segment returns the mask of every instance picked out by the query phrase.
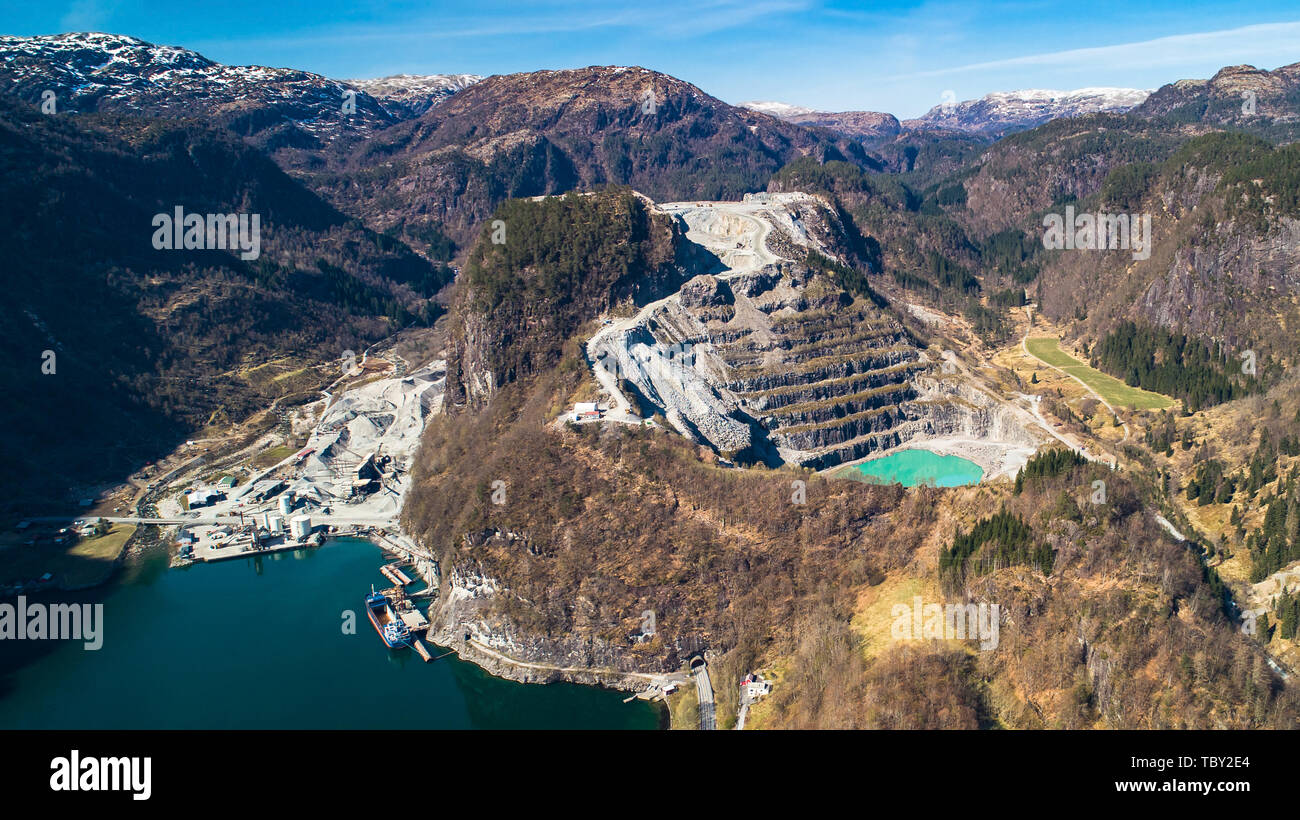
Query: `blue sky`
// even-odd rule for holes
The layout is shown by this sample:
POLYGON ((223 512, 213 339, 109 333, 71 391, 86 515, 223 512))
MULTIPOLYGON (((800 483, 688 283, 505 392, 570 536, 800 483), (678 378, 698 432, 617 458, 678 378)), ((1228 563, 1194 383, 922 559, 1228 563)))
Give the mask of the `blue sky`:
POLYGON ((43 0, 37 3, 0 0, 0 31, 20 35, 92 30, 128 34, 154 42, 185 46, 224 63, 292 66, 339 78, 380 76, 395 73, 501 73, 607 64, 640 65, 680 77, 729 102, 776 100, 827 110, 879 110, 912 117, 941 102, 947 89, 963 100, 999 90, 1109 86, 1151 88, 1184 77, 1207 77, 1224 65, 1246 63, 1269 69, 1300 60, 1300 5, 1294 0, 1207 2, 1200 0, 1013 0, 1009 2, 778 0, 650 0, 626 3, 561 0, 446 2, 338 0, 220 0, 211 4, 148 0, 43 0))

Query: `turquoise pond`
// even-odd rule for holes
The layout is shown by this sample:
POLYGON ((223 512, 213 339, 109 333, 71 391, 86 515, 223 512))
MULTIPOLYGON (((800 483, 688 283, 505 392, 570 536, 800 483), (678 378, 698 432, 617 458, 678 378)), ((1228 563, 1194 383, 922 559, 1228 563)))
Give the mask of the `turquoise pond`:
POLYGON ((852 477, 871 482, 885 484, 898 483, 908 487, 926 485, 941 487, 953 487, 971 485, 979 482, 983 476, 983 470, 978 464, 958 456, 942 455, 927 450, 910 449, 899 451, 886 456, 857 464, 852 467, 852 477))

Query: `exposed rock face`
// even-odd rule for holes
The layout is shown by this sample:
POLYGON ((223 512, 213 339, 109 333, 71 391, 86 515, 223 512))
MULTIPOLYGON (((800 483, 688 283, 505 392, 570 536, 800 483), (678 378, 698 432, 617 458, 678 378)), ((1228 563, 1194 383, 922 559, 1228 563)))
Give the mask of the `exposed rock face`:
MULTIPOLYGON (((1296 362, 1295 330, 1300 317, 1300 213, 1279 205, 1285 180, 1271 178, 1224 184, 1224 170, 1202 161, 1162 173, 1152 179, 1146 194, 1133 210, 1152 214, 1153 247, 1147 259, 1136 259, 1124 251, 1089 253, 1054 252, 1043 267, 1038 288, 1040 309, 1053 318, 1083 317, 1079 336, 1100 340, 1119 322, 1129 320, 1179 331, 1235 353, 1250 349, 1274 366, 1288 367, 1296 362), (1250 195, 1270 204, 1257 212, 1234 210, 1250 195)), ((1276 149, 1259 142, 1253 149, 1256 160, 1295 148, 1276 149)))
MULTIPOLYGON (((463 660, 470 660, 495 676, 527 683, 566 681, 634 690, 646 688, 645 673, 666 673, 678 669, 688 655, 688 648, 670 645, 650 658, 658 667, 645 667, 647 659, 627 652, 634 639, 631 635, 623 646, 588 637, 555 637, 542 633, 521 631, 500 609, 514 594, 498 580, 486 575, 473 559, 467 557, 456 566, 445 570, 445 594, 428 610, 432 628, 429 638, 441 646, 453 648, 463 660)), ((575 623, 589 627, 597 617, 596 602, 580 595, 573 605, 575 623)), ((511 534, 487 533, 479 546, 490 541, 509 542, 511 534)))
POLYGON ((686 283, 680 291, 680 298, 683 306, 689 308, 699 308, 719 306, 731 304, 730 288, 727 284, 713 276, 705 274, 695 277, 686 283))
POLYGON ((753 443, 749 423, 739 412, 739 404, 733 396, 715 385, 716 373, 721 366, 708 345, 694 344, 690 339, 701 338, 701 333, 681 333, 683 329, 705 331, 690 315, 678 305, 665 307, 653 318, 659 334, 642 325, 609 335, 597 349, 597 366, 615 372, 662 412, 671 423, 684 433, 723 452, 736 452, 746 449, 753 443))

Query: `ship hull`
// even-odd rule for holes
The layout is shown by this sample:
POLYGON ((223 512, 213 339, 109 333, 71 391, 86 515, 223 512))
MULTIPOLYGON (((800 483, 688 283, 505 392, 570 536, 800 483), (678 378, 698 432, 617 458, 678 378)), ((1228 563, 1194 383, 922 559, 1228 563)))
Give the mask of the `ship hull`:
POLYGON ((395 620, 385 598, 378 601, 366 600, 366 609, 369 620, 384 644, 391 649, 401 649, 407 646, 406 642, 390 640, 385 634, 384 627, 395 620))

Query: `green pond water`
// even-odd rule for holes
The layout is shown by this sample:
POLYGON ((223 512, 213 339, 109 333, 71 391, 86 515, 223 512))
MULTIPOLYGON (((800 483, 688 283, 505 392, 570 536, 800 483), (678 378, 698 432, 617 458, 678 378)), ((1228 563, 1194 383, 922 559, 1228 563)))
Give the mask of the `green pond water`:
POLYGON ((570 684, 526 685, 495 678, 453 655, 426 665, 412 650, 391 651, 383 645, 366 617, 362 600, 372 585, 391 587, 377 569, 389 559, 369 541, 338 538, 319 548, 168 570, 164 556, 156 556, 102 589, 27 600, 47 602, 103 603, 102 649, 86 652, 81 641, 0 641, 0 728, 440 728, 574 728, 653 729, 660 725, 662 708, 642 701, 621 702, 628 693, 570 684), (355 633, 344 632, 345 611, 355 615, 355 633))
POLYGON ((883 457, 863 462, 853 466, 858 478, 874 483, 898 483, 908 487, 926 485, 941 487, 955 487, 978 483, 983 476, 983 469, 972 461, 957 456, 941 455, 927 450, 910 449, 899 451, 883 457))

